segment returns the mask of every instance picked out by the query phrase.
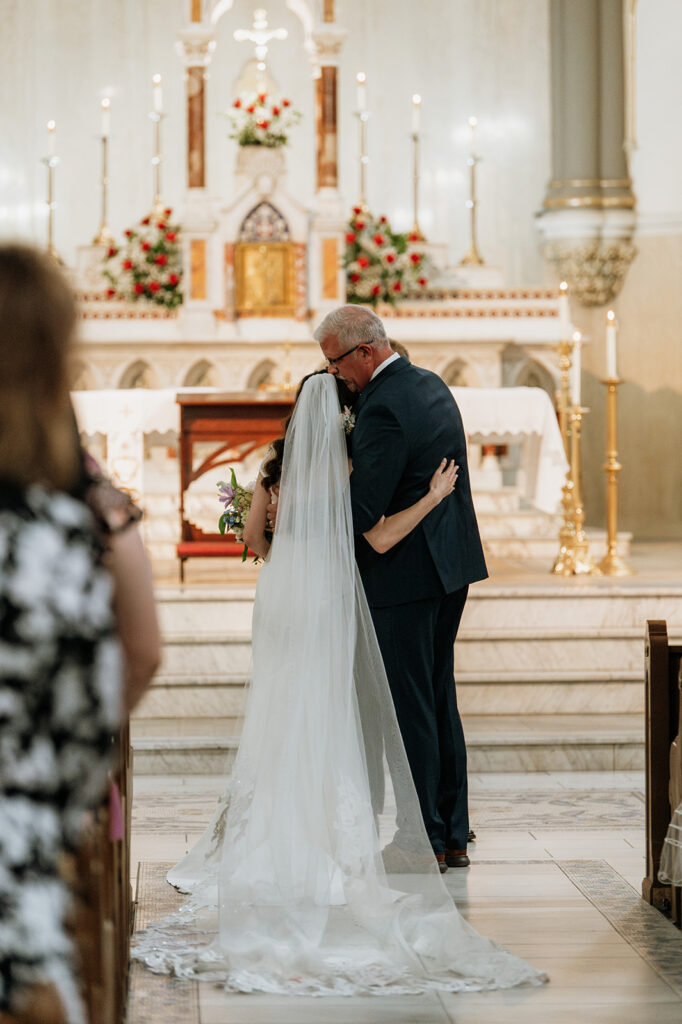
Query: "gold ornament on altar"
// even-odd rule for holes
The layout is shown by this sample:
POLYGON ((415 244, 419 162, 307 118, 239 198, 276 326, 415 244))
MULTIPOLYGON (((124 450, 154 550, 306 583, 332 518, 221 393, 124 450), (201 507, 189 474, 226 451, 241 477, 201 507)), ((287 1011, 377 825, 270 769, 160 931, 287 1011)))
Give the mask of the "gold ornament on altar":
POLYGON ((636 248, 629 238, 615 241, 604 241, 598 240, 577 244, 565 242, 555 242, 546 247, 547 257, 555 264, 563 278, 571 283, 571 292, 581 305, 588 307, 605 305, 613 300, 620 290, 626 273, 636 254, 636 248))

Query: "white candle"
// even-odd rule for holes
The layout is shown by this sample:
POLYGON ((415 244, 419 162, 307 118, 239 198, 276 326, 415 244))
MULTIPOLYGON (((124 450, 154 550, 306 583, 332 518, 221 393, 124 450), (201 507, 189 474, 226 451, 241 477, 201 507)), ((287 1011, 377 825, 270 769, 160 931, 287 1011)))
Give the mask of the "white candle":
POLYGON ((581 355, 582 337, 580 331, 575 331, 573 335, 572 365, 571 388, 571 400, 573 406, 580 406, 581 402, 581 355))
POLYGON ((105 97, 101 102, 102 115, 101 122, 101 131, 102 137, 108 138, 110 131, 110 99, 105 97))
POLYGON ((568 294, 568 286, 566 282, 561 282, 559 290, 559 310, 560 332, 560 340, 567 341, 570 336, 570 316, 568 294))
POLYGON ((412 97, 412 134, 419 134, 420 124, 420 114, 421 96, 415 93, 412 97))
POLYGON ((357 87, 357 98, 358 110, 362 112, 366 111, 367 107, 366 90, 366 76, 364 72, 360 72, 356 75, 357 87))
POLYGON ((617 358, 617 325, 614 312, 610 309, 607 314, 606 327, 606 373, 607 379, 618 379, 617 358))
POLYGON ((56 123, 53 119, 47 122, 48 141, 47 145, 48 145, 47 153, 48 157, 53 157, 56 153, 56 123))
POLYGON ((156 73, 153 77, 153 105, 155 113, 161 113, 163 109, 163 99, 161 83, 161 75, 156 73))

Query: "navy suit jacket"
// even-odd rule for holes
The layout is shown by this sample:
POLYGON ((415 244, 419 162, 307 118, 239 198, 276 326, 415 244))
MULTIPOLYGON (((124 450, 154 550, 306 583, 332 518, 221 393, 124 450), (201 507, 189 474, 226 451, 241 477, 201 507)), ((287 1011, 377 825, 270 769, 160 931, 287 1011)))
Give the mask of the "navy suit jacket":
POLYGON ((356 404, 356 423, 351 436, 352 457, 351 496, 357 560, 369 604, 376 607, 390 606, 441 596, 488 577, 471 494, 465 436, 459 409, 446 384, 436 375, 401 358, 391 363, 367 385, 356 404), (454 459, 459 468, 454 492, 433 509, 410 534, 383 555, 375 552, 362 535, 382 517, 410 507, 427 492, 429 481, 443 458, 454 459))

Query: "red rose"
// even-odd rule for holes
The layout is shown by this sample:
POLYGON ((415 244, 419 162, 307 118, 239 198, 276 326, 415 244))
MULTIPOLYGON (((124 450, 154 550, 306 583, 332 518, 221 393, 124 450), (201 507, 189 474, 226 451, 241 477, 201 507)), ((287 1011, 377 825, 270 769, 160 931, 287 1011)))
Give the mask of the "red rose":
POLYGON ((413 232, 409 234, 409 239, 411 242, 415 242, 420 240, 420 236, 417 232, 413 232))
POLYGON ((388 253, 385 258, 387 263, 392 264, 395 262, 395 255, 392 253, 388 253))
POLYGON ((272 109, 272 116, 275 117, 279 116, 280 112, 280 108, 276 106, 275 105, 272 109))
POLYGON ((286 98, 282 100, 282 106, 286 108, 287 107, 291 106, 291 101, 286 98))
POLYGON ((372 289, 372 295, 375 296, 379 295, 381 291, 381 287, 379 285, 375 285, 372 289))
POLYGON ((246 108, 246 112, 252 115, 255 111, 255 107, 254 105, 250 105, 250 106, 246 108))
POLYGON ((350 274, 350 280, 354 283, 358 282, 360 280, 360 276, 358 273, 354 272, 350 274))
POLYGON ((134 290, 136 294, 142 294, 144 291, 144 286, 139 282, 137 282, 134 287, 134 290))
POLYGON ((357 220, 355 224, 356 230, 360 230, 364 229, 365 225, 365 221, 357 220))
POLYGON ((234 108, 239 108, 241 107, 242 103, 241 99, 237 98, 234 102, 233 104, 234 108))
POLYGON ((363 269, 368 267, 370 265, 370 261, 367 257, 361 256, 357 260, 358 263, 363 269))
POLYGON ((258 122, 258 127, 266 131, 269 126, 269 121, 267 120, 263 120, 258 122))
POLYGON ((122 264, 122 268, 126 270, 130 270, 131 269, 133 265, 132 260, 128 259, 125 259, 122 264))
POLYGON ((107 297, 111 298, 112 297, 116 294, 115 289, 110 287, 106 291, 106 293, 107 297))
POLYGON ((157 222, 157 224, 158 230, 165 230, 166 226, 165 222, 161 221, 157 222))
POLYGON ((165 266, 167 262, 167 257, 164 253, 159 253, 155 258, 155 263, 160 266, 165 266))
POLYGON ((168 242, 174 242, 176 239, 176 233, 171 231, 166 233, 165 237, 168 242))
POLYGON ((421 276, 418 280, 419 285, 423 287, 427 285, 427 279, 421 276))
POLYGON ((177 274, 173 273, 171 273, 168 280, 169 284, 174 286, 178 284, 179 280, 179 278, 177 274))
POLYGON ((354 206, 356 207, 353 207, 353 213, 357 215, 358 215, 362 212, 362 208, 358 206, 354 206))
POLYGON ((144 225, 149 225, 150 221, 150 217, 146 217, 142 219, 141 222, 144 225))
POLYGON ((260 105, 264 105, 266 100, 266 94, 261 92, 258 96, 258 101, 260 105))
POLYGON ((378 233, 373 236, 373 240, 376 245, 380 246, 384 244, 385 240, 383 234, 378 233))
POLYGON ((160 285, 158 281, 151 281, 149 285, 149 290, 154 293, 158 291, 160 289, 160 285))
POLYGON ((419 263, 421 259, 421 255, 418 253, 410 253, 410 258, 413 264, 415 264, 415 265, 419 263))
POLYGON ((172 213, 172 208, 166 208, 164 211, 164 213, 166 217, 170 217, 172 213))
POLYGON ((346 243, 351 244, 355 242, 356 240, 356 234, 353 232, 348 232, 345 237, 346 241, 346 243))
POLYGON ((128 229, 124 232, 126 236, 126 237, 131 238, 133 234, 132 230, 128 229))
POLYGON ((149 251, 151 247, 150 243, 145 241, 141 245, 142 250, 146 252, 147 251, 149 251))
POLYGON ((393 285, 392 287, 393 291, 397 293, 401 291, 402 290, 402 286, 400 281, 396 281, 393 285))
POLYGON ((387 223, 387 219, 383 214, 379 219, 379 223, 383 224, 387 223))
POLYGON ((108 257, 110 258, 116 255, 117 249, 111 246, 108 250, 108 257))

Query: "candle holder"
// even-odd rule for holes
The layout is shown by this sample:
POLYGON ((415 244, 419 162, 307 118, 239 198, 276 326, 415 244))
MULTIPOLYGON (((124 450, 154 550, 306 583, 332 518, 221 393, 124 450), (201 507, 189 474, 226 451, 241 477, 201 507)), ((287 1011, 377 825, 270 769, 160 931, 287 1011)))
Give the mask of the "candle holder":
POLYGON ((633 568, 618 554, 617 525, 618 485, 618 474, 623 466, 618 462, 617 439, 617 389, 622 381, 615 377, 609 377, 602 382, 606 388, 606 462, 603 467, 606 474, 607 553, 598 565, 603 575, 618 576, 626 576, 635 574, 633 568))
POLYGON ((61 262, 59 255, 54 244, 54 213, 56 206, 54 199, 54 186, 55 170, 59 162, 59 158, 53 155, 42 158, 42 163, 44 163, 47 169, 47 197, 46 202, 48 209, 47 236, 47 252, 58 261, 61 262))
POLYGON ((560 532, 560 550, 552 570, 553 574, 568 576, 579 575, 601 575, 601 571, 589 554, 589 544, 584 531, 584 511, 581 486, 581 444, 582 420, 587 409, 579 405, 572 405, 569 412, 569 438, 570 464, 563 490, 564 523, 560 532))
MULTIPOLYGON (((470 196, 466 204, 470 212, 470 232, 471 240, 469 249, 465 256, 460 260, 460 266, 484 266, 484 261, 478 249, 477 240, 477 209, 478 203, 476 187, 476 168, 481 159, 472 151, 467 161, 470 171, 470 196)), ((469 122, 473 134, 476 125, 476 121, 473 117, 469 122)))
POLYGON ((108 248, 114 245, 114 237, 107 223, 108 201, 108 188, 109 184, 108 171, 108 136, 104 134, 101 136, 102 150, 101 197, 101 221, 99 230, 93 240, 93 244, 99 246, 108 248))
POLYGON ((162 216, 165 206, 161 196, 161 167, 162 163, 161 140, 161 126, 162 120, 166 115, 160 111, 151 111, 149 116, 154 126, 154 155, 151 162, 154 169, 154 198, 151 211, 152 216, 159 218, 162 216))
POLYGON ((417 235, 419 240, 425 240, 419 225, 418 216, 419 188, 420 173, 419 170, 419 153, 420 133, 414 130, 411 135, 412 141, 413 171, 413 219, 412 234, 417 235))
POLYGON ((367 131, 369 116, 368 110, 358 110, 357 115, 359 120, 360 132, 359 176, 359 190, 360 196, 358 204, 365 214, 369 212, 366 196, 367 166, 369 161, 366 151, 367 143, 367 131))
POLYGON ((556 395, 558 419, 566 457, 570 462, 569 437, 570 376, 572 365, 573 342, 569 340, 561 340, 556 348, 559 357, 558 361, 560 374, 560 383, 556 395))

